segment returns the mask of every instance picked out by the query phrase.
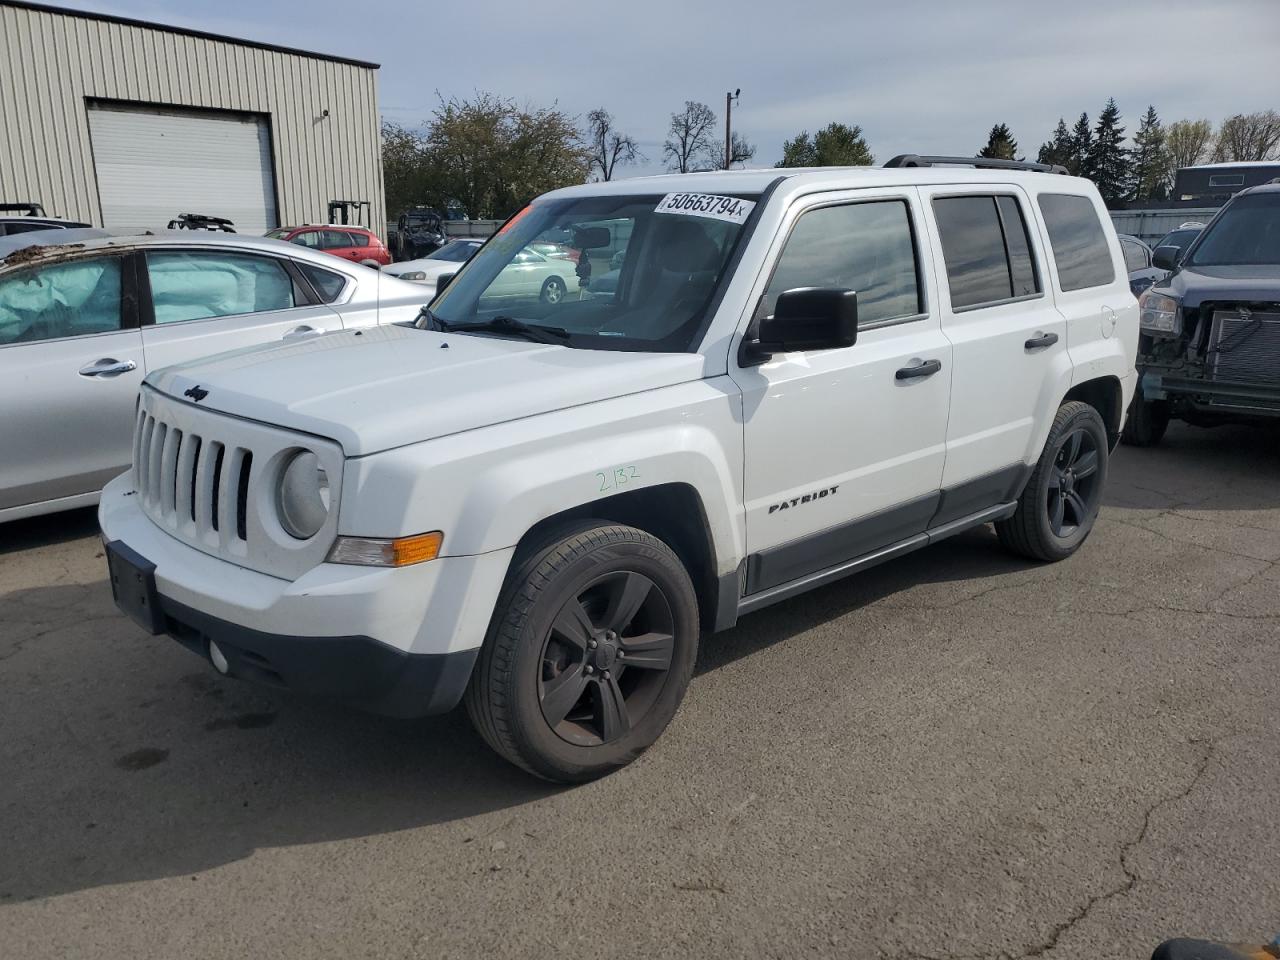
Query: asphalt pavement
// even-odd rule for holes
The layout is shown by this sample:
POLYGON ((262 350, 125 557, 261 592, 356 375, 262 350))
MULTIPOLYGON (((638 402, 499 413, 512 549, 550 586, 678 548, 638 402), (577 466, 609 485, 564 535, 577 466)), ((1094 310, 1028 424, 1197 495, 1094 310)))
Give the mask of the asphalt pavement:
POLYGON ((383 719, 226 680, 170 639, 145 637, 112 606, 92 510, 0 526, 0 956, 11 958, 645 957, 1144 958, 1165 937, 1191 935, 1264 942, 1280 931, 1280 444, 1273 432, 1175 427, 1159 449, 1118 451, 1102 517, 1082 551, 1061 565, 1037 566, 1003 554, 990 530, 976 531, 744 619, 735 630, 705 639, 685 706, 661 741, 632 767, 591 785, 567 789, 537 782, 492 756, 459 713, 412 723, 383 719))

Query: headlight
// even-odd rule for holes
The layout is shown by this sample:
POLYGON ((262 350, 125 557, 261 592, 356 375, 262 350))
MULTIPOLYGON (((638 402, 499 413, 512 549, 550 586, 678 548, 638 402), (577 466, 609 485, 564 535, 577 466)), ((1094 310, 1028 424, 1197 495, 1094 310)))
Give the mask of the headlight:
POLYGON ((330 509, 330 486, 326 472, 313 452, 304 449, 293 455, 282 472, 278 492, 278 513, 281 524, 290 535, 300 540, 308 540, 320 531, 328 517, 330 509))
POLYGON ((398 275, 399 278, 408 281, 422 281, 426 279, 426 274, 422 271, 409 271, 398 275))
POLYGON ((1146 332, 1178 336, 1181 332, 1181 318, 1178 300, 1148 289, 1139 297, 1140 317, 1140 328, 1146 332))

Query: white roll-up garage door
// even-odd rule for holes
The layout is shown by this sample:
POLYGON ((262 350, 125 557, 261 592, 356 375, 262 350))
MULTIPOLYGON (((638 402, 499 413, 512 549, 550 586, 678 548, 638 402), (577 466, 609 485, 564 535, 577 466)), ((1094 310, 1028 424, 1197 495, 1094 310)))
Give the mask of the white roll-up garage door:
POLYGON ((264 118, 230 113, 95 104, 89 107, 90 131, 104 227, 125 230, 162 228, 179 214, 190 213, 231 219, 237 232, 259 234, 278 226, 268 124, 264 118))

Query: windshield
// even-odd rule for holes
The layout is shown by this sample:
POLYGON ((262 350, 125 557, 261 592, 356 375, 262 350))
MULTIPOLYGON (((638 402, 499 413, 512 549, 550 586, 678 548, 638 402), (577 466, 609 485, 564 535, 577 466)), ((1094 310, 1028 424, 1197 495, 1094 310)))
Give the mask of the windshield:
POLYGON ((1233 265, 1280 265, 1280 191, 1239 196, 1205 231, 1191 252, 1186 264, 1204 266, 1233 265))
POLYGON ((453 262, 465 262, 478 248, 478 244, 467 242, 454 241, 447 243, 429 256, 428 258, 453 262))
POLYGON ((715 290, 757 196, 716 197, 694 194, 604 195, 535 202, 515 216, 466 265, 430 308, 448 326, 488 324, 500 317, 564 332, 567 346, 598 349, 680 352, 692 349, 715 290))

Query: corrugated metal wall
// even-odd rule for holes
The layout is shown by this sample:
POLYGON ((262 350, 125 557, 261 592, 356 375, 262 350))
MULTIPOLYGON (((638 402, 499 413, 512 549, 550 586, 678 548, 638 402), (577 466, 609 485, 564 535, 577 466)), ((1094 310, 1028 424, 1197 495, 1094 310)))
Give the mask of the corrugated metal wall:
POLYGON ((329 199, 371 200, 371 228, 385 236, 385 215, 375 68, 150 28, 0 4, 0 163, 0 201, 40 201, 49 213, 98 224, 102 221, 89 133, 87 103, 95 99, 269 114, 280 223, 326 222, 329 199))

